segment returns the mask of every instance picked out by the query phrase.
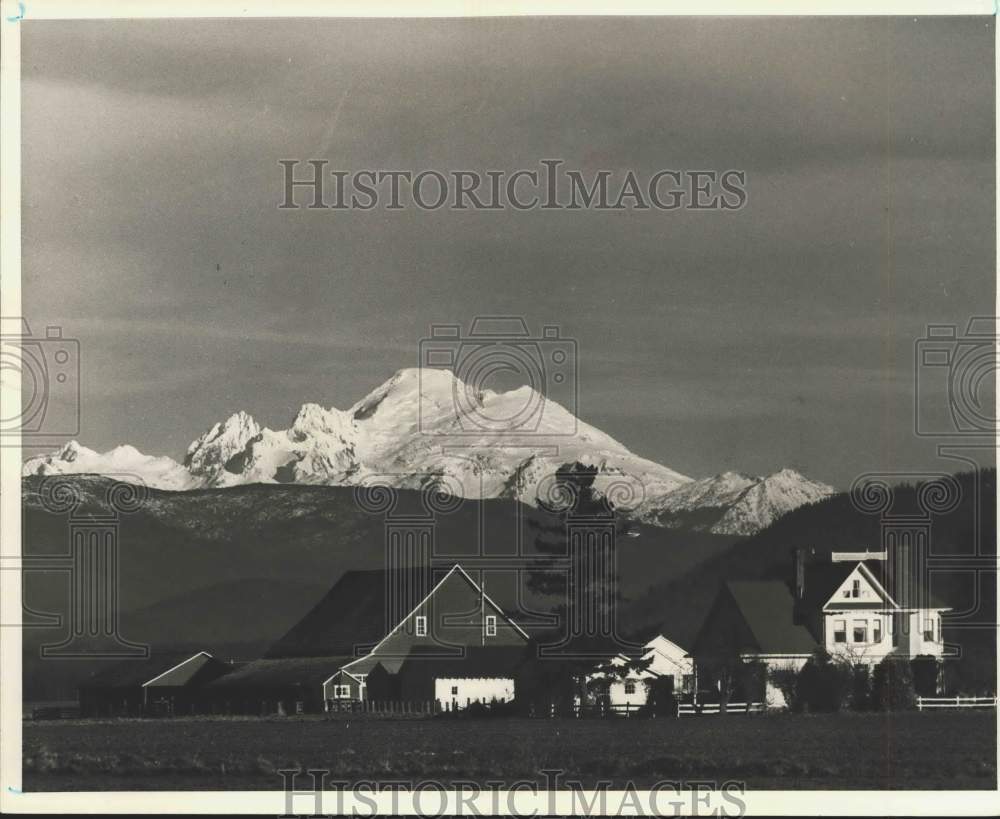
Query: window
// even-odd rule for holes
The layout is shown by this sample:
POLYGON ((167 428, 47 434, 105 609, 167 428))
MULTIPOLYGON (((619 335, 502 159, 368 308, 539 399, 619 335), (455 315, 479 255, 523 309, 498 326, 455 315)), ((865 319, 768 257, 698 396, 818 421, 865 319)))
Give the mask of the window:
POLYGON ((451 695, 453 696, 457 696, 458 694, 458 686, 457 685, 451 687, 451 695))
POLYGON ((934 641, 934 635, 935 631, 933 618, 925 618, 924 621, 923 637, 924 641, 930 642, 934 641))
POLYGON ((880 618, 876 618, 873 622, 873 635, 872 639, 874 643, 880 643, 882 640, 882 622, 880 618))
POLYGON ((867 643, 867 620, 862 619, 853 621, 853 642, 858 643, 867 643))
POLYGON ((349 699, 351 695, 349 685, 334 685, 334 697, 338 699, 349 699))
POLYGON ((846 643, 847 639, 846 628, 846 620, 840 619, 834 621, 834 643, 846 643))
POLYGON ((485 632, 488 637, 496 636, 497 632, 497 617, 492 615, 486 617, 486 621, 485 632))
POLYGON ((415 619, 415 630, 416 636, 427 636, 427 616, 417 616, 415 619))
POLYGON ((627 681, 625 684, 625 694, 630 695, 634 694, 636 690, 635 682, 631 681, 627 681))
POLYGON ((852 592, 848 589, 844 589, 842 595, 845 598, 850 598, 852 592))
POLYGON ((856 598, 860 598, 860 580, 854 579, 852 582, 851 597, 856 598))

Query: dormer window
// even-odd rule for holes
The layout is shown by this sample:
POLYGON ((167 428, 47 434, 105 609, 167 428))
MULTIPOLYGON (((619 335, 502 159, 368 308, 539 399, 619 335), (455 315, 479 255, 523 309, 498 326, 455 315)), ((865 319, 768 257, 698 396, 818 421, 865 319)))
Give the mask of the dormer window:
POLYGON ((427 636, 427 616, 417 616, 415 619, 415 632, 416 636, 427 636))
POLYGON ((496 616, 491 615, 486 617, 485 624, 485 633, 487 637, 492 637, 497 635, 497 620, 496 616))

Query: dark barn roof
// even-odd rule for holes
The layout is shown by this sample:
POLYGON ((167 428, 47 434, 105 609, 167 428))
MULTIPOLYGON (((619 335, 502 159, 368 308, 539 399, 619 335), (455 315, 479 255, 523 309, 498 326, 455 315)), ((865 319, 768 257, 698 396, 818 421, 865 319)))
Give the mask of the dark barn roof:
POLYGON ((386 624, 386 572, 382 570, 346 571, 338 581, 310 611, 282 637, 265 652, 265 658, 294 657, 307 657, 319 655, 355 657, 357 647, 378 643, 393 626, 386 624))
POLYGON ((443 656, 433 651, 422 652, 418 650, 412 651, 403 661, 399 670, 399 674, 418 674, 440 678, 504 678, 513 677, 517 670, 532 658, 533 654, 527 646, 497 646, 499 647, 467 648, 461 655, 443 656))
POLYGON ((207 687, 211 690, 226 690, 234 688, 276 688, 299 685, 308 688, 320 686, 337 672, 351 658, 347 657, 308 657, 304 658, 260 659, 243 664, 225 676, 211 682, 207 687))
POLYGON ((731 581, 725 585, 753 637, 758 652, 764 654, 810 654, 817 648, 817 644, 806 628, 794 621, 794 600, 785 582, 773 580, 769 581, 731 581))
POLYGON ((228 667, 223 663, 204 652, 158 652, 145 659, 124 660, 111 667, 95 673, 81 683, 79 687, 124 688, 140 687, 170 671, 168 675, 157 681, 157 685, 168 686, 183 686, 203 677, 209 668, 216 674, 224 672, 228 667))

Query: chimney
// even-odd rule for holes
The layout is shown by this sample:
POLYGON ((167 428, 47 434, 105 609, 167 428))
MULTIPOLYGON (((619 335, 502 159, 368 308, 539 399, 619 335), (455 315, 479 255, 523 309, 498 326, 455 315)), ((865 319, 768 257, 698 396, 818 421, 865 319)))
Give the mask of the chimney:
POLYGON ((805 571, 808 560, 815 555, 815 547, 799 547, 794 550, 793 556, 794 568, 794 583, 793 588, 795 601, 798 602, 803 598, 805 590, 805 571))

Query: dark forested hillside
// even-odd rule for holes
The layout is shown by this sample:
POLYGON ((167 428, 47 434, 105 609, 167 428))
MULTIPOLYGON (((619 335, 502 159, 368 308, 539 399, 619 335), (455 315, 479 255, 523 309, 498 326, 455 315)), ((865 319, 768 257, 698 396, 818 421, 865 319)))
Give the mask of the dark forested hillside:
MULTIPOLYGON (((360 507, 349 487, 251 485, 226 489, 173 492, 152 490, 136 512, 120 515, 119 536, 121 625, 125 637, 161 648, 197 646, 222 655, 251 656, 289 628, 346 570, 382 568, 385 564, 386 519, 384 513, 370 514, 360 507)), ((533 554, 539 532, 559 523, 548 514, 511 500, 465 501, 435 518, 436 555, 448 565, 482 553, 508 561, 510 555, 533 554)), ((618 562, 622 593, 627 598, 641 597, 655 584, 683 574, 739 538, 629 523, 629 535, 619 538, 618 562)), ((23 484, 23 535, 26 555, 57 555, 68 553, 68 514, 51 512, 42 502, 39 478, 26 478, 23 484)), ((24 584, 26 602, 33 610, 65 614, 68 597, 67 574, 60 570, 27 572, 24 584)), ((26 658, 36 670, 25 684, 62 676, 84 665, 76 661, 35 661, 40 643, 59 642, 65 632, 56 628, 25 629, 26 658)), ((109 479, 92 476, 66 477, 80 500, 75 515, 93 519, 107 514, 109 479)), ((425 514, 418 492, 400 491, 394 515, 404 517, 425 514)), ((505 605, 501 591, 491 583, 490 592, 505 605)))
MULTIPOLYGON (((792 511, 765 530, 716 555, 681 576, 665 580, 625 610, 625 619, 630 628, 641 630, 661 629, 682 645, 690 645, 723 579, 790 578, 793 548, 814 547, 819 555, 835 550, 881 549, 880 515, 859 511, 845 492, 824 501, 792 511)), ((959 492, 956 506, 943 515, 931 514, 931 557, 951 556, 996 555, 996 470, 986 470, 955 475, 959 492)), ((996 571, 979 575, 978 584, 973 573, 956 565, 952 571, 945 564, 931 576, 932 591, 955 609, 945 629, 945 639, 978 651, 995 644, 996 571)), ((917 485, 902 485, 892 488, 893 506, 883 514, 899 516, 921 512, 917 485)))

